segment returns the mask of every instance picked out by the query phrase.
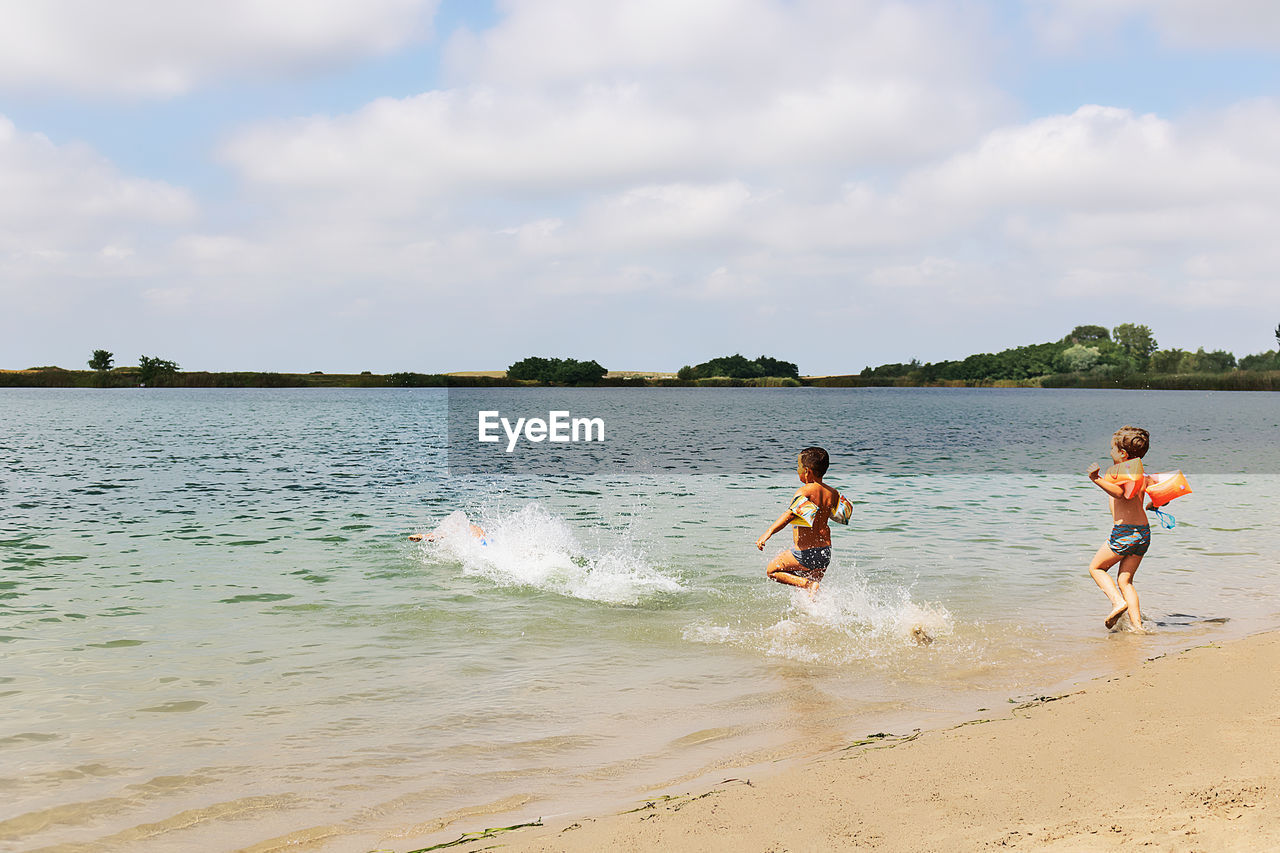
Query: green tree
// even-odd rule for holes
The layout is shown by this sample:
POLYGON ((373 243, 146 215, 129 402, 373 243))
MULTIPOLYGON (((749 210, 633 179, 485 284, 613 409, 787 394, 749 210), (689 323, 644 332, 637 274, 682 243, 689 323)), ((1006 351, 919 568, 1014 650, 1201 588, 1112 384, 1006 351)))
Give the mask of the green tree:
POLYGON ((772 376, 799 379, 798 368, 796 364, 761 355, 752 361, 739 354, 715 358, 690 368, 686 376, 679 378, 700 379, 715 377, 725 377, 739 379, 751 379, 772 376))
POLYGON ((558 360, 536 357, 528 357, 511 365, 507 370, 507 377, 514 380, 533 381, 549 381, 550 376, 554 369, 553 362, 558 360))
POLYGON ((1268 351, 1263 353, 1245 356, 1239 359, 1238 367, 1243 370, 1280 370, 1280 352, 1274 351, 1268 351))
POLYGON ((546 384, 552 383, 573 384, 588 384, 601 382, 608 370, 594 360, 583 362, 573 359, 528 357, 510 366, 506 372, 509 379, 540 382, 546 384))
POLYGON ((1079 325, 1065 338, 1064 342, 1071 341, 1078 344, 1084 344, 1102 341, 1107 341, 1111 339, 1106 328, 1098 325, 1079 325))
POLYGON ((772 358, 762 355, 756 358, 756 362, 764 372, 765 376, 799 379, 798 366, 793 363, 772 358))
POLYGON ((696 378, 723 377, 742 379, 757 378, 764 375, 763 370, 759 364, 746 358, 740 354, 715 358, 694 367, 696 378))
POLYGON ((175 362, 159 358, 142 355, 139 359, 139 376, 141 384, 150 387, 166 382, 178 372, 179 368, 175 362))
POLYGON ((1113 329, 1114 340, 1139 370, 1146 370, 1149 364, 1151 355, 1158 350, 1158 345, 1152 334, 1151 329, 1144 325, 1126 323, 1118 326, 1113 329))
POLYGON ((920 368, 921 366, 917 359, 908 364, 898 363, 883 364, 876 367, 867 366, 859 374, 864 377, 879 378, 895 378, 908 376, 912 371, 920 368))
POLYGON ((1275 337, 1278 345, 1280 345, 1280 324, 1278 324, 1275 331, 1275 337))
POLYGON ((442 383, 437 381, 438 377, 412 372, 396 372, 389 375, 388 380, 388 384, 397 387, 427 387, 436 386, 442 383))
POLYGON ((1166 374, 1181 372, 1181 369, 1189 354, 1178 347, 1166 350, 1158 350, 1152 354, 1150 363, 1152 372, 1166 374))
POLYGON ((608 370, 594 360, 583 362, 572 359, 564 359, 553 374, 553 381, 568 384, 588 384, 601 382, 608 370))
POLYGON ((1059 358, 1062 365, 1067 372, 1084 372, 1095 366, 1099 362, 1100 350, 1096 347, 1088 347, 1081 344, 1076 344, 1063 351, 1059 358))
POLYGON ((1190 369, 1181 372, 1212 373, 1218 373, 1227 371, 1236 367, 1236 360, 1234 354, 1222 350, 1206 352, 1202 346, 1195 354, 1188 353, 1186 361, 1190 361, 1190 369))
POLYGON ((99 371, 106 371, 112 369, 113 363, 113 353, 103 349, 95 349, 88 365, 92 370, 99 371))

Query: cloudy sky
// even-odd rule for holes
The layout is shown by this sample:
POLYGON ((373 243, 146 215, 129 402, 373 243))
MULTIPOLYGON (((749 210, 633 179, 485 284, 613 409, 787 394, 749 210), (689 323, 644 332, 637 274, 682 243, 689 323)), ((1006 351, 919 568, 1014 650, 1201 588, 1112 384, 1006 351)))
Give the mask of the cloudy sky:
POLYGON ((807 373, 844 373, 887 361, 936 360, 1059 338, 1078 323, 1148 323, 1162 346, 1225 348, 1241 355, 1273 348, 1280 301, 1280 11, 1274 0, 697 0, 221 0, 0 0, 0 367, 83 366, 94 348, 111 349, 120 365, 154 354, 193 370, 447 371, 501 368, 528 354, 596 359, 611 369, 670 369, 732 352, 787 358, 807 373))

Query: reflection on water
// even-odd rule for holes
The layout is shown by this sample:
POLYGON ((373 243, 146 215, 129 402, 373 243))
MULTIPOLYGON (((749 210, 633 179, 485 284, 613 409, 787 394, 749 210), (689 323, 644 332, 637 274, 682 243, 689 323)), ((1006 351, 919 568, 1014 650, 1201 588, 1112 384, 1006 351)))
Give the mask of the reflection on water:
POLYGON ((10 510, 0 522, 0 755, 0 849, 220 849, 284 838, 341 851, 447 828, 449 818, 522 807, 543 813, 728 766, 941 722, 1185 646, 1275 626, 1280 609, 1275 563, 1276 409, 1269 395, 767 389, 625 390, 588 395, 621 423, 663 424, 671 448, 709 463, 739 447, 752 466, 700 474, 629 467, 536 478, 445 475, 447 403, 441 391, 0 391, 0 493, 10 510), (1183 468, 1197 491, 1176 504, 1177 528, 1160 530, 1136 580, 1157 634, 1140 638, 1101 629, 1106 603, 1084 570, 1109 528, 1105 497, 1082 476, 1089 463, 1103 460, 1111 430, 1128 421, 1153 429, 1149 469, 1183 468), (833 451, 830 481, 856 501, 853 524, 835 530, 835 558, 818 600, 764 580, 766 560, 753 544, 794 490, 794 451, 820 439, 833 451), (444 525, 441 541, 415 545, 405 534, 444 525), (487 531, 484 545, 468 535, 470 521, 487 531))

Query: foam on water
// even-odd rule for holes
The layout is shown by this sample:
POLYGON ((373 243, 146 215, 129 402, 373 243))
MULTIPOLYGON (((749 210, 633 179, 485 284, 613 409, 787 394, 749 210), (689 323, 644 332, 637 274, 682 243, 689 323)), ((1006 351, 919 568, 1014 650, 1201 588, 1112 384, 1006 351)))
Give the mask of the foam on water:
POLYGON ((808 662, 845 663, 882 658, 953 635, 955 622, 944 606, 912 600, 909 586, 875 588, 853 570, 844 570, 825 583, 816 597, 796 589, 783 616, 772 624, 760 625, 698 623, 684 631, 686 641, 732 645, 756 650, 772 656, 808 662))
POLYGON ((682 582, 652 564, 643 550, 624 532, 595 531, 603 541, 595 546, 584 543, 564 519, 534 501, 512 513, 485 507, 471 520, 462 510, 453 512, 438 525, 436 542, 423 542, 423 555, 429 563, 461 563, 464 574, 488 579, 501 586, 523 586, 584 600, 634 606, 651 597, 683 591, 682 582), (483 543, 471 535, 470 526, 473 522, 481 526, 486 533, 483 543))

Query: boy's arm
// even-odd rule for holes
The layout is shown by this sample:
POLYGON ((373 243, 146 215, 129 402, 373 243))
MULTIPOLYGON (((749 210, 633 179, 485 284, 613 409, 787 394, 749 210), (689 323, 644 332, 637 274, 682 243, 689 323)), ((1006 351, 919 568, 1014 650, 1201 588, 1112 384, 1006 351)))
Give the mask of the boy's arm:
POLYGON ((1110 496, 1116 498, 1122 498, 1124 494, 1124 488, 1118 484, 1108 482, 1101 479, 1100 467, 1095 463, 1088 469, 1088 475, 1090 479, 1110 496))
POLYGON ((756 543, 758 550, 763 550, 766 543, 770 537, 786 527, 789 524, 793 514, 788 510, 774 522, 764 535, 759 538, 756 543))

